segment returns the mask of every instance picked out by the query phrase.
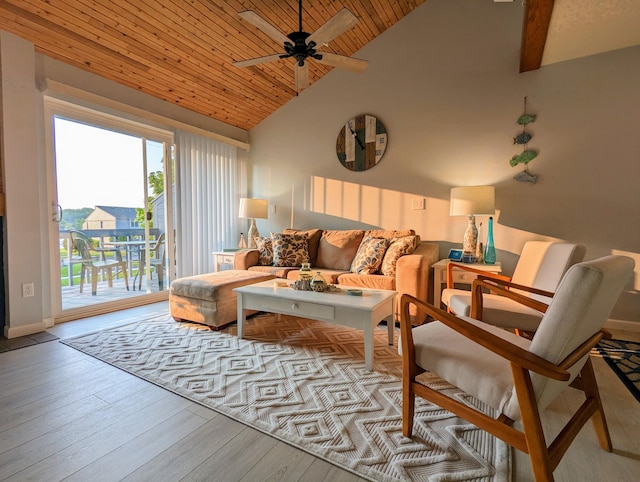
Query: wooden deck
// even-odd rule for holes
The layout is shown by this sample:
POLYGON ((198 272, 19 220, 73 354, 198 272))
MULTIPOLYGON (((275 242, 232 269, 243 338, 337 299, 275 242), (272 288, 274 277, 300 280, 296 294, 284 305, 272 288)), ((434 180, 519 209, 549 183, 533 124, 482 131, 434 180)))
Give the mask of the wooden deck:
MULTIPOLYGON (((80 286, 76 285, 62 288, 62 306, 64 310, 72 309, 96 304, 127 299, 147 294, 147 280, 145 276, 142 280, 141 288, 139 291, 137 280, 134 287, 134 277, 129 277, 129 290, 126 289, 124 281, 122 278, 113 281, 113 287, 109 287, 107 281, 99 281, 95 297, 91 293, 91 283, 84 283, 82 294, 80 291, 80 286)), ((155 275, 151 281, 151 292, 155 293, 159 292, 158 279, 155 275)), ((168 290, 168 283, 166 279, 162 290, 168 290)))

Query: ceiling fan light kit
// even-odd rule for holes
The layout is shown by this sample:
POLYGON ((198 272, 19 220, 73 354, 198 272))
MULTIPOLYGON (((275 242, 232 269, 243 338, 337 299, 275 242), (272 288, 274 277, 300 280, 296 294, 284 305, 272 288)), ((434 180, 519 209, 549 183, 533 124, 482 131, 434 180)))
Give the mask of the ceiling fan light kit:
POLYGON ((319 51, 315 48, 319 45, 324 45, 356 24, 358 20, 356 16, 346 8, 343 8, 312 34, 304 31, 302 25, 302 0, 299 0, 299 30, 285 35, 253 11, 239 12, 240 17, 252 24, 277 42, 283 45, 284 53, 276 54, 234 62, 233 65, 239 67, 246 67, 287 58, 294 58, 296 62, 294 67, 296 87, 296 94, 310 85, 307 59, 312 58, 320 63, 360 73, 366 69, 368 61, 328 52, 319 51))

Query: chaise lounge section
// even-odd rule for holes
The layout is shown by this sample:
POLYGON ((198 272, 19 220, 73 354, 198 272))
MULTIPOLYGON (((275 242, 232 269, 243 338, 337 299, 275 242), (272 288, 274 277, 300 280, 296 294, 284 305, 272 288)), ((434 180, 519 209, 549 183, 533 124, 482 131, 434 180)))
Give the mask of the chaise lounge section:
POLYGON ((173 281, 170 288, 169 301, 171 316, 177 321, 187 321, 205 324, 216 330, 223 328, 237 319, 237 298, 232 289, 239 287, 276 278, 272 274, 248 271, 227 270, 219 272, 180 278, 173 281))

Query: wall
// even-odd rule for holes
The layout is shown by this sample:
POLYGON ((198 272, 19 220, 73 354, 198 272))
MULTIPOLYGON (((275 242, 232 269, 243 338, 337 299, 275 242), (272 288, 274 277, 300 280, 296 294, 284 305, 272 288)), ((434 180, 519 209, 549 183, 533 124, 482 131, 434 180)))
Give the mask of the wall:
POLYGON ((449 217, 449 191, 452 186, 495 185, 497 207, 495 236, 499 259, 510 274, 524 242, 530 239, 558 239, 586 244, 588 259, 612 253, 622 253, 634 257, 638 266, 611 317, 640 323, 640 200, 638 193, 640 137, 637 133, 637 112, 640 105, 640 46, 552 65, 524 74, 517 73, 523 9, 520 2, 502 4, 475 0, 429 0, 355 55, 370 61, 367 71, 359 75, 335 69, 250 131, 253 197, 265 197, 277 208, 268 220, 257 220, 262 234, 288 227, 292 223, 297 227, 350 227, 415 228, 424 239, 440 242, 443 257, 450 247, 460 247, 466 220, 449 217), (383 160, 369 171, 348 172, 336 159, 335 144, 338 133, 347 120, 360 113, 374 113, 386 126, 390 141, 383 160), (523 112, 523 97, 527 96, 528 112, 537 114, 537 120, 527 127, 533 138, 528 146, 541 152, 528 168, 539 177, 535 185, 512 179, 522 168, 508 166, 512 156, 522 151, 512 140, 522 129, 516 121, 523 112), (411 210, 412 200, 426 199, 426 210, 411 210))
POLYGON ((0 50, 1 74, 0 93, 2 100, 2 154, 6 203, 6 215, 3 219, 4 225, 4 267, 6 315, 4 334, 8 338, 44 330, 42 311, 43 290, 39 281, 41 274, 41 251, 39 227, 33 220, 39 218, 40 192, 41 179, 38 167, 38 151, 36 139, 37 111, 34 94, 34 83, 33 46, 8 33, 0 32, 0 50), (34 297, 22 298, 22 283, 35 282, 34 297))
POLYGON ((5 224, 4 265, 6 304, 5 336, 12 338, 41 331, 53 321, 50 287, 49 230, 51 200, 47 193, 47 177, 42 94, 39 89, 45 86, 48 79, 134 107, 216 133, 243 142, 247 141, 248 133, 241 129, 219 122, 88 73, 35 53, 33 44, 11 34, 0 31, 0 94, 2 98, 2 154, 6 200, 6 215, 2 219, 5 224), (35 282, 35 297, 21 298, 21 284, 30 281, 35 282))

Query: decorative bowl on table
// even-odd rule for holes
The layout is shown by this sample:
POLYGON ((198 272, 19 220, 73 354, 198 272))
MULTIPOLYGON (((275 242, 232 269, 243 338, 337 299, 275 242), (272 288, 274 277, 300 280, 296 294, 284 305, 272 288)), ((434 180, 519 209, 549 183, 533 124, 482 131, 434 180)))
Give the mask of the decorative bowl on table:
POLYGON ((298 279, 291 284, 291 287, 296 290, 309 291, 311 290, 311 283, 310 279, 298 279))

